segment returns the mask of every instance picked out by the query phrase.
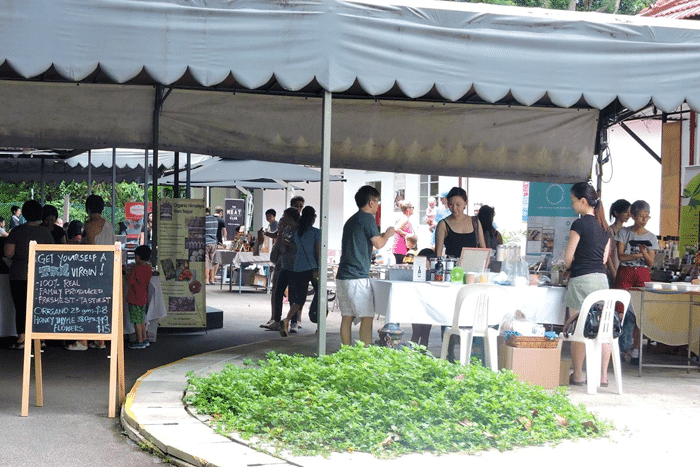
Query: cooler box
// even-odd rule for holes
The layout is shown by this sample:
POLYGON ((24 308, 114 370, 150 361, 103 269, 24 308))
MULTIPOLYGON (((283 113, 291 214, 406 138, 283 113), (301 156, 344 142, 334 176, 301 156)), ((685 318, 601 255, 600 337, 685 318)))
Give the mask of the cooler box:
POLYGON ((386 279, 393 281, 413 281, 413 271, 412 267, 410 268, 393 268, 389 267, 386 272, 386 279))
POLYGON ((499 370, 504 368, 513 371, 517 376, 518 380, 527 382, 548 389, 552 389, 560 386, 560 371, 562 340, 559 340, 557 347, 553 348, 517 348, 506 345, 502 337, 499 336, 498 341, 499 365, 499 370))

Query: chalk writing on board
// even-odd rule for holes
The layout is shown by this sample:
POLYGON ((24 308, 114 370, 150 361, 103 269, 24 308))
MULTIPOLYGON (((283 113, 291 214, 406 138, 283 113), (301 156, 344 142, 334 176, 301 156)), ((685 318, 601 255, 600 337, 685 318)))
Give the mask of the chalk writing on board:
POLYGON ((113 252, 36 252, 35 265, 33 312, 33 332, 109 334, 112 326, 111 319, 113 292, 113 252))

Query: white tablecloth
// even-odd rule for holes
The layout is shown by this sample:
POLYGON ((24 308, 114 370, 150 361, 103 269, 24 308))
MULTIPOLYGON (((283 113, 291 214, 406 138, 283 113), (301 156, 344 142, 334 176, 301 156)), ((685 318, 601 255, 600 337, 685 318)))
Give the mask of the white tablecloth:
MULTIPOLYGON (((148 288, 148 300, 146 316, 147 330, 147 335, 150 340, 155 342, 157 336, 158 320, 168 314, 164 303, 161 285, 160 276, 152 276, 148 288)), ((124 287, 124 334, 131 334, 135 332, 134 325, 130 322, 129 317, 128 303, 126 301, 127 286, 125 282, 124 287)))
POLYGON ((690 303, 700 303, 700 295, 693 293, 656 293, 646 290, 630 290, 633 305, 637 318, 638 325, 642 313, 644 318, 643 331, 644 335, 657 342, 672 346, 680 346, 690 343, 690 350, 697 354, 700 350, 700 306, 690 303), (689 322, 689 313, 692 313, 692 322, 689 322), (645 303, 641 304, 643 295, 645 303))
MULTIPOLYGON (((440 325, 452 325, 456 295, 462 285, 445 283, 372 280, 375 309, 375 314, 386 316, 386 322, 405 323, 416 323, 440 325)), ((565 320, 565 307, 564 302, 565 288, 561 287, 505 287, 513 304, 513 310, 502 310, 503 314, 516 309, 522 310, 527 317, 538 323, 551 324, 563 324, 565 320)), ((493 324, 499 324, 501 318, 496 316, 493 324)))
POLYGON ((232 264, 236 268, 240 267, 241 263, 251 264, 260 263, 270 263, 270 253, 261 253, 256 256, 251 252, 237 252, 226 250, 217 250, 214 261, 220 264, 232 264))

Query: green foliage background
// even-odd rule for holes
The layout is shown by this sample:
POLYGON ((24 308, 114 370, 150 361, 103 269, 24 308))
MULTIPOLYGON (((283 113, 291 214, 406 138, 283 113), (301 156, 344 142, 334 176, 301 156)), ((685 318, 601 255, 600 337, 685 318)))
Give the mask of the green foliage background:
MULTIPOLYGON (((112 206, 112 184, 107 182, 93 183, 90 193, 86 182, 67 182, 63 181, 59 183, 46 183, 44 193, 46 204, 54 205, 58 210, 60 216, 62 216, 65 195, 70 196, 69 219, 83 221, 87 218, 83 203, 89 194, 97 194, 105 200, 105 211, 102 216, 111 220, 111 210, 115 208, 115 219, 117 223, 124 219, 124 207, 126 202, 142 202, 144 198, 144 191, 143 186, 136 183, 120 182, 115 187, 115 207, 112 206)), ((41 202, 41 183, 31 182, 8 183, 0 182, 0 216, 9 219, 11 215, 11 205, 21 206, 27 200, 34 199, 41 202)), ((173 197, 173 188, 161 185, 158 189, 159 197, 173 197)), ((152 193, 151 187, 149 187, 149 199, 152 193)))

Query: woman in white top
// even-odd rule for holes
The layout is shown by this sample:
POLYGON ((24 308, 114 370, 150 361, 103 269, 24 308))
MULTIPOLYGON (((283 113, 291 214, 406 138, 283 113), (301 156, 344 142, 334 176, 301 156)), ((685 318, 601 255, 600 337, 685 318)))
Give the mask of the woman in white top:
MULTIPOLYGON (((97 245, 113 245, 116 241, 116 237, 113 226, 106 219, 102 218, 102 213, 104 209, 104 201, 100 196, 92 194, 86 199, 85 206, 88 215, 88 219, 84 226, 84 230, 85 234, 82 239, 82 244, 97 245)), ((72 350, 83 351, 88 349, 88 344, 87 340, 81 340, 64 347, 68 350, 72 350)), ((101 340, 89 344, 89 348, 102 349, 106 348, 105 342, 101 340)))
MULTIPOLYGON (((645 282, 651 281, 651 273, 650 268, 654 265, 655 254, 659 247, 657 236, 646 229, 646 225, 650 217, 650 205, 641 199, 633 203, 630 208, 631 214, 634 224, 630 227, 624 227, 619 230, 615 237, 617 251, 620 263, 616 276, 614 288, 627 290, 631 287, 643 287, 645 282)), ((629 339, 629 332, 632 328, 632 324, 635 320, 634 310, 630 307, 626 315, 620 342, 622 349, 626 350, 626 343, 629 339)), ((639 328, 634 326, 631 364, 639 364, 639 328)))
MULTIPOLYGON (((619 199, 610 206, 610 220, 615 220, 610 226, 613 237, 621 230, 631 217, 631 203, 624 199, 619 199)), ((617 248, 613 248, 607 262, 608 271, 611 281, 611 285, 614 284, 619 264, 619 260, 617 248)))

